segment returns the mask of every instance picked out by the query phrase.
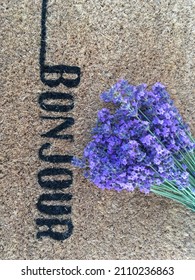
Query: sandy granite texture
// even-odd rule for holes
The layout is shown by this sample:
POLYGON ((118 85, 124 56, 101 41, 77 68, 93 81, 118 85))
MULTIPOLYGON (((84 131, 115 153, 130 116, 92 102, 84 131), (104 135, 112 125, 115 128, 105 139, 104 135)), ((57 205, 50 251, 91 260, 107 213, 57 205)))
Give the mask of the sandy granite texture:
MULTIPOLYGON (((50 163, 39 159, 38 152, 42 144, 47 142, 53 146, 45 152, 49 155, 58 154, 81 155, 84 147, 90 139, 90 131, 96 120, 97 110, 105 106, 99 98, 100 93, 111 86, 120 78, 127 78, 131 84, 146 83, 150 85, 157 81, 164 83, 167 87, 185 121, 189 123, 194 135, 195 88, 195 2, 191 0, 151 0, 147 1, 133 0, 47 0, 46 64, 51 65, 75 65, 81 68, 81 79, 78 87, 68 88, 61 84, 57 87, 51 88, 41 82, 39 58, 40 53, 42 0, 6 0, 1 5, 1 30, 1 106, 0 179, 1 183, 0 226, 0 259, 195 259, 195 214, 176 203, 152 194, 146 197, 138 192, 132 193, 123 192, 119 194, 113 191, 102 191, 85 180, 80 171, 74 168, 68 163, 50 163), (40 212, 36 206, 39 196, 53 191, 39 187, 37 176, 39 171, 50 167, 59 168, 67 168, 73 172, 73 183, 69 189, 63 191, 73 196, 68 203, 72 208, 71 213, 59 218, 70 218, 74 227, 72 235, 63 241, 59 241, 46 237, 38 240, 36 236, 40 229, 36 224, 36 218, 52 218, 40 212), (74 109, 66 113, 48 112, 40 107, 38 101, 40 94, 48 91, 68 93, 74 96, 74 109), (74 143, 66 140, 41 137, 41 135, 62 122, 58 119, 41 119, 41 116, 57 116, 72 117, 76 123, 65 132, 74 135, 74 143)), ((52 78, 56 80, 55 73, 52 78)), ((61 230, 59 225, 56 230, 61 230)))

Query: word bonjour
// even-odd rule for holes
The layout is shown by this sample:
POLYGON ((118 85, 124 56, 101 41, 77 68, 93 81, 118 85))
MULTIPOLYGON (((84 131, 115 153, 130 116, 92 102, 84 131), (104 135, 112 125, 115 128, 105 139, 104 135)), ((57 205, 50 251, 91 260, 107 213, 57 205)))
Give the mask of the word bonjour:
MULTIPOLYGON (((42 161, 53 164, 52 167, 44 168, 38 172, 38 182, 41 188, 43 188, 45 192, 38 197, 37 208, 41 214, 41 217, 35 220, 36 224, 38 227, 37 238, 48 237, 57 240, 64 240, 71 236, 73 229, 73 224, 71 218, 63 218, 63 215, 71 214, 71 206, 62 204, 65 202, 69 202, 72 198, 72 193, 64 193, 64 190, 71 187, 73 180, 73 172, 66 168, 59 168, 58 163, 70 163, 73 156, 69 155, 61 155, 51 154, 47 155, 48 150, 53 146, 48 141, 39 148, 39 159, 42 161), (66 179, 58 179, 62 177, 66 179), (58 180, 55 179, 57 176, 58 180)), ((74 124, 74 118, 63 115, 74 109, 74 99, 72 93, 53 91, 46 91, 41 93, 38 100, 40 108, 51 115, 41 116, 41 120, 61 120, 61 123, 41 135, 41 137, 52 139, 59 139, 63 141, 73 141, 73 135, 69 134, 65 134, 62 132, 74 124), (57 113, 57 116, 52 116, 57 113)), ((46 26, 47 8, 48 0, 42 0, 41 33, 40 60, 40 79, 44 85, 52 89, 59 86, 60 84, 68 88, 72 88, 78 86, 80 82, 80 68, 76 66, 62 65, 48 65, 45 63, 46 53, 46 26)))

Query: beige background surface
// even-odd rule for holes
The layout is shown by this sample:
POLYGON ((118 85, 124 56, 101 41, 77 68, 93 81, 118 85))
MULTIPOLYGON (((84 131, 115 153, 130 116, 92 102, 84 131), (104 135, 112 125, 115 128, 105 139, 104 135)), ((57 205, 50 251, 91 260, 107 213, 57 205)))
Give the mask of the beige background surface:
MULTIPOLYGON (((73 195, 71 216, 74 226, 74 232, 70 238, 62 242, 47 238, 36 240, 37 227, 34 220, 40 216, 35 204, 43 191, 37 183, 37 174, 39 170, 53 165, 39 161, 38 152, 41 145, 47 141, 39 135, 52 127, 52 121, 39 119, 45 112, 39 107, 38 98, 40 93, 50 89, 41 83, 39 75, 40 27, 41 17, 41 1, 35 0, 8 0, 1 5, 1 99, 1 171, 0 175, 1 187, 0 221, 1 225, 0 259, 195 259, 195 215, 178 204, 151 194, 148 198, 139 193, 123 192, 119 194, 113 191, 101 191, 84 179, 81 172, 68 165, 58 164, 59 167, 68 167, 74 171, 74 181, 71 191, 73 195)), ((132 0, 67 0, 48 0, 47 32, 47 63, 74 65, 81 67, 82 75, 79 87, 69 90, 61 85, 54 91, 71 92, 75 98, 75 108, 67 115, 75 118, 75 125, 68 131, 74 135, 74 144, 68 144, 64 141, 51 139, 52 146, 51 153, 70 154, 80 156, 90 137, 90 131, 95 122, 97 111, 105 105, 99 99, 100 93, 111 86, 120 78, 127 78, 131 84, 146 83, 150 85, 158 80, 165 84, 184 118, 190 125, 194 134, 195 76, 195 2, 191 0, 150 1, 132 0)))

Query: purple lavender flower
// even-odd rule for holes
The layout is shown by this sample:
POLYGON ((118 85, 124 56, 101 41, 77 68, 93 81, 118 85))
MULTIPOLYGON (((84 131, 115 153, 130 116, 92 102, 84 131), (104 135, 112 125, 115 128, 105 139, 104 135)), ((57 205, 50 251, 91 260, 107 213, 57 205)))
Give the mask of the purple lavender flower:
POLYGON ((189 127, 183 122, 182 118, 173 103, 164 85, 160 83, 155 83, 151 91, 146 90, 147 85, 143 84, 136 87, 128 84, 128 82, 124 80, 120 80, 117 84, 113 86, 110 90, 102 94, 101 97, 105 102, 112 102, 115 104, 120 104, 121 108, 129 110, 129 112, 134 112, 134 116, 138 116, 140 119, 148 121, 150 125, 150 130, 163 144, 169 151, 176 154, 176 158, 179 150, 181 152, 190 151, 195 148, 194 142, 189 138, 188 134, 190 134, 189 127))
POLYGON ((83 160, 82 160, 76 157, 73 157, 71 162, 74 166, 82 168, 86 167, 85 166, 84 158, 83 160))
POLYGON ((97 121, 96 125, 92 131, 92 139, 85 148, 82 160, 74 158, 72 163, 79 167, 85 168, 85 172, 84 176, 101 189, 113 189, 119 191, 123 190, 132 191, 138 187, 142 193, 148 194, 152 186, 160 185, 166 182, 170 182, 176 187, 182 186, 185 187, 189 185, 189 174, 185 168, 178 168, 179 155, 186 151, 192 151, 195 145, 188 135, 189 131, 178 112, 164 86, 157 82, 150 91, 146 89, 148 85, 144 84, 137 86, 129 85, 126 80, 121 80, 110 89, 101 95, 101 99, 106 102, 112 102, 116 107, 115 113, 111 114, 110 110, 104 108, 98 112, 97 121))

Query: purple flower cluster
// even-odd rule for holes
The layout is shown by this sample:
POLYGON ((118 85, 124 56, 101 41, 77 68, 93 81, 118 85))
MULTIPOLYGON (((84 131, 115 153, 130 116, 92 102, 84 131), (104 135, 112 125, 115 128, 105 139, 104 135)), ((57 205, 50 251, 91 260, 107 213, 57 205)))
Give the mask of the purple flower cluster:
POLYGON ((102 94, 101 97, 105 102, 111 102, 118 105, 122 108, 127 109, 131 115, 137 115, 140 119, 149 121, 150 126, 150 130, 169 151, 173 153, 177 156, 177 151, 183 152, 192 150, 195 147, 193 142, 189 139, 188 133, 190 133, 188 126, 183 122, 182 118, 166 90, 165 86, 160 83, 155 83, 151 91, 146 90, 147 86, 146 84, 142 84, 138 86, 133 86, 128 84, 127 80, 121 80, 116 84, 108 91, 102 94))
POLYGON ((126 80, 121 80, 108 91, 101 95, 102 100, 106 102, 111 102, 115 104, 117 108, 113 114, 108 109, 104 108, 98 112, 97 122, 92 131, 92 139, 85 148, 82 161, 74 157, 72 162, 74 165, 85 169, 84 176, 96 185, 102 189, 114 189, 118 191, 125 190, 132 191, 136 188, 139 188, 141 192, 148 194, 152 185, 160 185, 166 181, 170 181, 177 186, 187 187, 189 176, 185 169, 179 169, 176 164, 175 159, 179 161, 179 156, 180 152, 194 149, 194 144, 190 139, 188 135, 188 129, 178 112, 163 85, 157 83, 153 86, 151 91, 146 90, 147 85, 143 84, 136 87, 128 84, 126 80))

